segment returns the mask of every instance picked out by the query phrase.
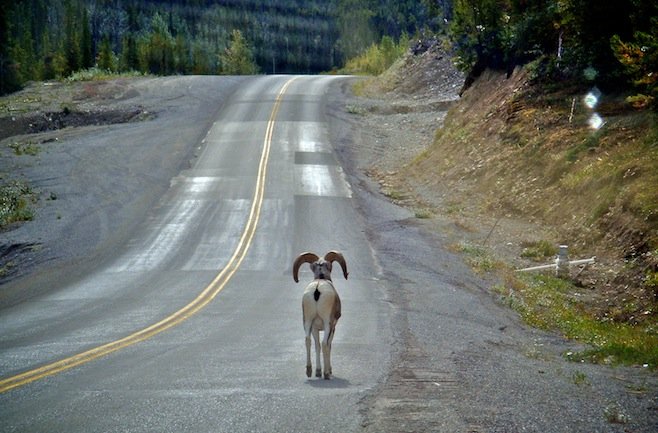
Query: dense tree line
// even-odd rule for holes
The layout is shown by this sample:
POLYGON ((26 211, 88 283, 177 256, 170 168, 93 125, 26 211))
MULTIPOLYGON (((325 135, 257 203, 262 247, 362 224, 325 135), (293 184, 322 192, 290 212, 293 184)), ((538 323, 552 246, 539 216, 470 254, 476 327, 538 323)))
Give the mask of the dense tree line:
POLYGON ((134 70, 156 74, 208 74, 261 72, 266 73, 319 72, 341 67, 346 59, 362 52, 385 34, 398 38, 405 33, 413 33, 427 24, 426 4, 417 1, 375 0, 119 0, 0 0, 0 93, 15 90, 27 81, 65 77, 75 71, 95 66, 112 71, 134 70), (250 56, 247 62, 235 59, 235 52, 250 56), (247 68, 236 72, 236 64, 247 68))
POLYGON ((602 86, 634 85, 650 99, 658 97, 658 4, 653 0, 432 0, 12 0, 0 0, 0 93, 15 90, 27 81, 64 77, 75 71, 95 66, 112 71, 138 71, 156 74, 287 73, 313 73, 342 67, 347 60, 364 53, 385 36, 397 41, 420 32, 436 32, 444 35, 454 49, 458 66, 472 78, 487 68, 511 71, 515 66, 532 63, 539 77, 550 79, 595 77, 602 86))
POLYGON ((654 0, 617 0, 609 1, 587 0, 427 0, 434 18, 446 18, 448 36, 456 52, 459 66, 473 78, 487 68, 512 71, 514 67, 531 63, 538 77, 552 81, 564 78, 597 82, 602 87, 618 89, 633 85, 650 99, 658 97, 658 3, 654 0))

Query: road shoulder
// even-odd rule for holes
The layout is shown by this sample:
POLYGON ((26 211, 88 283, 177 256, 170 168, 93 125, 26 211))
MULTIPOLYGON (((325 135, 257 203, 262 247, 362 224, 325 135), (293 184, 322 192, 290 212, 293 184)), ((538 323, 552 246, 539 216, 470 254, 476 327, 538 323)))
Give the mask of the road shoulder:
POLYGON ((345 99, 336 99, 330 108, 334 146, 355 190, 356 205, 369 223, 368 236, 385 275, 387 297, 383 300, 393 310, 394 352, 387 379, 362 400, 364 431, 381 432, 419 431, 620 431, 620 426, 630 431, 649 432, 655 428, 655 415, 658 399, 656 378, 639 369, 584 364, 565 361, 563 354, 581 347, 556 335, 525 326, 514 312, 496 301, 488 289, 496 283, 475 273, 449 245, 474 235, 446 220, 421 218, 413 201, 404 202, 391 197, 390 189, 395 187, 377 174, 393 171, 432 138, 441 113, 381 113, 387 106, 396 105, 394 100, 379 101, 355 97, 348 82, 341 88, 345 99))
POLYGON ((11 115, 0 120, 13 126, 11 134, 0 142, 0 175, 3 182, 18 181, 28 185, 33 193, 31 205, 34 213, 32 220, 11 225, 3 231, 0 249, 0 306, 8 306, 53 290, 58 282, 74 280, 101 263, 111 251, 128 242, 134 229, 146 219, 149 211, 169 188, 170 180, 182 170, 188 168, 200 150, 203 138, 223 103, 244 77, 162 77, 122 79, 96 82, 62 83, 35 83, 19 94, 4 96, 1 101, 11 115), (35 150, 29 153, 16 151, 29 148, 35 150))

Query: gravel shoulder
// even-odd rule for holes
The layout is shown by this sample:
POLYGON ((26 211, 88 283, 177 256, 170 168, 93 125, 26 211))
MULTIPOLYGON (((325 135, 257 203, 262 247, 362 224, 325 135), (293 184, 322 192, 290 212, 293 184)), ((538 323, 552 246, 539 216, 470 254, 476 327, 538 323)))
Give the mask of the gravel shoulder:
POLYGON ((408 91, 394 85, 375 96, 354 96, 352 84, 345 84, 341 90, 345 99, 337 98, 331 108, 332 130, 338 155, 356 188, 357 202, 369 225, 368 234, 386 278, 385 282, 394 321, 394 355, 387 380, 362 401, 363 429, 368 432, 407 432, 430 431, 472 432, 593 432, 653 432, 658 425, 658 379, 643 369, 583 364, 566 361, 563 353, 583 349, 577 343, 526 326, 512 310, 499 303, 489 290, 496 282, 486 276, 475 274, 453 247, 457 242, 481 243, 486 237, 501 257, 518 257, 517 240, 535 236, 540 240, 549 228, 510 218, 502 219, 461 209, 457 218, 449 210, 451 195, 439 188, 422 192, 433 197, 434 204, 443 203, 442 211, 427 214, 411 182, 399 183, 399 170, 429 145, 459 89, 456 81, 432 89, 432 85, 450 74, 435 67, 435 75, 426 77, 422 92, 408 91))
POLYGON ((114 248, 128 241, 134 229, 169 186, 170 179, 193 161, 206 131, 224 101, 243 78, 219 77, 164 77, 160 78, 137 78, 71 83, 34 83, 22 92, 1 98, 0 103, 7 115, 0 118, 4 138, 0 143, 0 181, 24 181, 34 192, 34 220, 11 226, 0 234, 0 268, 4 270, 0 279, 0 306, 11 305, 49 290, 49 282, 66 278, 73 280, 103 261, 114 248), (31 148, 31 153, 15 151, 31 148))

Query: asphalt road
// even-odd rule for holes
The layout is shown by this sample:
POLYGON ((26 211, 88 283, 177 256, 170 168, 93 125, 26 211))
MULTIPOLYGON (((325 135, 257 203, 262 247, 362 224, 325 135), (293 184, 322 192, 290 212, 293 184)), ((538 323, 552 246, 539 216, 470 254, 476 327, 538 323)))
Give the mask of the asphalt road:
POLYGON ((0 319, 0 376, 5 379, 64 359, 63 366, 29 375, 26 383, 0 394, 0 430, 28 432, 59 431, 73 432, 146 431, 243 432, 354 431, 361 423, 356 404, 386 375, 391 343, 389 312, 376 263, 364 233, 365 222, 354 207, 352 190, 331 148, 325 116, 325 96, 330 83, 341 77, 307 77, 263 76, 244 81, 223 105, 200 142, 201 152, 193 166, 179 173, 132 238, 84 275, 52 281, 48 292, 3 310, 0 319), (304 267, 298 286, 291 280, 291 262, 297 254, 308 249, 323 255, 329 248, 341 251, 346 257, 351 279, 334 278, 343 301, 343 313, 334 342, 333 380, 306 379, 300 302, 303 282, 312 276, 304 267), (172 321, 145 336, 139 332, 164 319, 172 321), (124 348, 93 351, 117 340, 127 341, 124 348), (86 353, 79 366, 68 368, 69 363, 78 363, 77 354, 86 353), (197 302, 196 306, 181 316, 176 313, 197 302), (204 290, 213 294, 202 299, 204 290))
POLYGON ((488 290, 495 283, 475 274, 449 246, 449 237, 428 227, 410 211, 391 204, 364 173, 378 131, 369 131, 344 107, 360 103, 347 90, 350 80, 342 77, 264 76, 256 77, 169 77, 136 81, 113 104, 141 105, 157 113, 150 121, 56 132, 61 139, 35 160, 16 161, 36 187, 59 197, 41 204, 36 221, 4 234, 13 245, 39 240, 41 248, 29 252, 40 270, 3 285, 0 297, 0 432, 567 432, 655 432, 658 428, 658 378, 647 369, 614 367, 567 362, 562 354, 584 348, 557 335, 529 328, 507 307, 498 303, 488 290), (351 277, 346 281, 334 271, 343 309, 333 346, 333 380, 306 379, 301 309, 302 285, 312 277, 307 267, 302 268, 300 285, 292 282, 291 265, 296 255, 308 249, 322 255, 332 248, 344 253, 351 277))

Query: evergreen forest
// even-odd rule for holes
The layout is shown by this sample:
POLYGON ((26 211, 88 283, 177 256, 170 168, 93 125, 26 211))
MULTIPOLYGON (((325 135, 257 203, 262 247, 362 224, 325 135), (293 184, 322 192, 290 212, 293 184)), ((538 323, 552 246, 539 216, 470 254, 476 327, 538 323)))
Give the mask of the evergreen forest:
POLYGON ((159 75, 189 74, 316 73, 341 69, 349 61, 378 46, 430 37, 438 38, 454 56, 457 66, 467 74, 467 84, 487 68, 511 71, 517 66, 530 64, 539 78, 552 82, 568 80, 591 80, 608 89, 638 91, 638 105, 651 106, 658 96, 658 2, 652 0, 342 0, 0 0, 0 94, 20 89, 27 81, 66 77, 75 72, 93 67, 112 72, 134 71, 159 75))
POLYGON ((425 3, 417 1, 300 0, 0 0, 0 67, 2 74, 0 93, 16 90, 28 81, 66 77, 76 71, 93 67, 111 71, 135 71, 160 75, 175 74, 304 73, 315 73, 340 68, 346 59, 356 55, 386 34, 399 39, 401 34, 412 34, 426 25, 427 17, 425 3))

